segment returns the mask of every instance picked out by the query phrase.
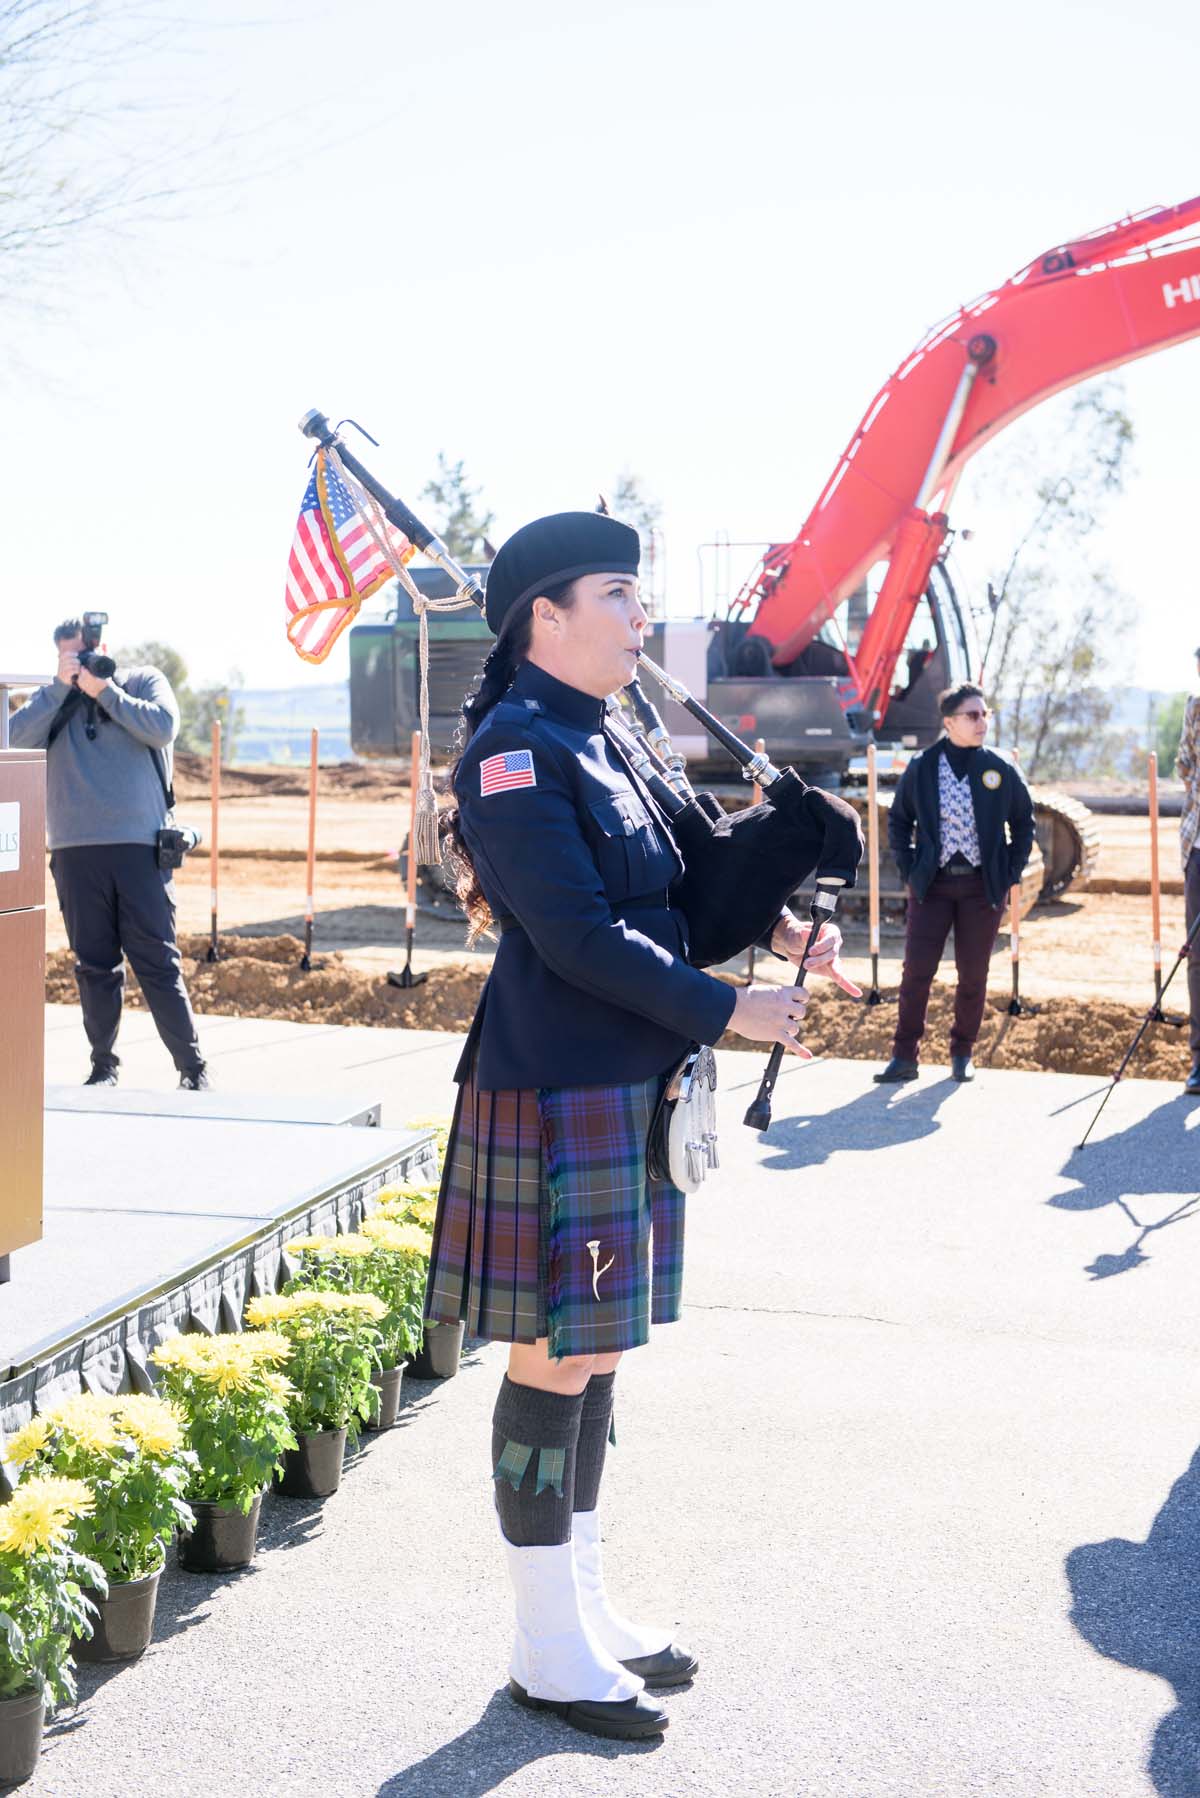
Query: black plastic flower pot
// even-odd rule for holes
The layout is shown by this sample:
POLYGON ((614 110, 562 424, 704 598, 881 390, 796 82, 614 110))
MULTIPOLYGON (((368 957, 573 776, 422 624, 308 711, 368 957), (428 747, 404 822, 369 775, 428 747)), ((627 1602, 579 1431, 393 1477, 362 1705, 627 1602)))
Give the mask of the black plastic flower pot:
POLYGON ((131 1661, 144 1653, 152 1637, 160 1570, 136 1580, 110 1584, 108 1595, 102 1599, 94 1590, 86 1594, 97 1607, 98 1614, 93 1621, 93 1632, 90 1638, 76 1637, 71 1651, 76 1662, 99 1663, 131 1661))
POLYGON ((461 1321, 455 1324, 426 1323, 422 1347, 409 1365, 409 1373, 414 1378, 443 1380, 453 1377, 458 1371, 464 1334, 464 1325, 461 1321))
POLYGON ((30 1691, 0 1701, 0 1784, 9 1785, 25 1781, 33 1773, 40 1755, 45 1717, 45 1704, 38 1691, 30 1691))
POLYGON ((347 1432, 345 1427, 299 1435, 299 1448, 283 1452, 284 1473, 276 1481, 274 1490, 282 1496, 293 1498, 326 1498, 336 1492, 340 1484, 347 1432))
POLYGON ((376 1371, 372 1374, 372 1382, 379 1394, 379 1409, 375 1417, 362 1425, 365 1430, 382 1431, 392 1427, 397 1418, 404 1364, 398 1366, 376 1371))
POLYGON ((196 1573, 228 1572, 248 1565, 255 1553, 262 1496, 261 1491, 255 1498, 249 1512, 244 1514, 239 1508, 208 1501, 188 1500, 197 1520, 192 1531, 180 1534, 178 1541, 178 1561, 183 1569, 196 1573))

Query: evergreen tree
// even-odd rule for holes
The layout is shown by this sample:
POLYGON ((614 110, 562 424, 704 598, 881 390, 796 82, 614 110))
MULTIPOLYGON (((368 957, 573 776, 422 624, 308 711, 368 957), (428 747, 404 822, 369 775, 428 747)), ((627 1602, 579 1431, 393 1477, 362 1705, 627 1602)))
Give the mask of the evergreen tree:
POLYGON ((162 672, 170 683, 179 707, 181 722, 176 746, 182 750, 205 754, 210 750, 212 722, 218 719, 222 725, 222 758, 225 763, 231 761, 236 740, 245 723, 244 710, 235 702, 235 695, 244 683, 241 674, 232 669, 228 681, 195 690, 190 686, 187 666, 181 654, 169 645, 157 640, 151 640, 113 653, 119 667, 150 666, 162 672))
POLYGON ((480 508, 481 489, 470 486, 462 459, 452 462, 444 452, 439 452, 436 472, 423 489, 421 497, 429 501, 435 510, 438 533, 453 556, 462 563, 478 563, 490 559, 485 547, 487 535, 494 523, 494 513, 480 508))

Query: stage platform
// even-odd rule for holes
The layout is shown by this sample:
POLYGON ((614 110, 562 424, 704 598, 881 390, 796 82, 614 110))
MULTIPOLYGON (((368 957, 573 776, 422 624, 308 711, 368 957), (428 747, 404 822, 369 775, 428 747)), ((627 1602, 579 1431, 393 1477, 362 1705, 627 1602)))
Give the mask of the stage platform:
POLYGON ((378 1127, 381 1122, 381 1100, 312 1093, 283 1094, 266 1092, 214 1091, 199 1092, 169 1091, 120 1087, 96 1087, 54 1084, 45 1088, 45 1111, 116 1115, 215 1119, 230 1122, 266 1122, 308 1125, 342 1125, 378 1127))
MULTIPOLYGON (((44 1237, 12 1255, 10 1282, 0 1287, 0 1428, 11 1430, 54 1390, 147 1386, 146 1357, 156 1342, 175 1330, 237 1328, 249 1293, 272 1290, 292 1269, 283 1242, 314 1229, 354 1228, 382 1187, 404 1179, 428 1180, 437 1165, 429 1126, 379 1128, 386 1083, 351 1065, 339 1079, 327 1058, 303 1057, 288 1055, 287 1026, 231 1020, 204 1020, 212 1045, 213 1091, 184 1094, 145 1014, 129 1013, 122 1032, 123 1084, 115 1089, 66 1084, 85 1047, 75 1008, 48 1008, 44 1237)), ((432 1046, 440 1064, 446 1038, 432 1046)))
POLYGON ((384 1185, 419 1163, 429 1132, 364 1130, 339 1127, 118 1115, 80 1115, 59 1111, 46 1114, 45 1236, 13 1257, 11 1281, 0 1290, 0 1367, 11 1371, 87 1320, 108 1316, 145 1292, 174 1284, 174 1277, 269 1229, 275 1222, 384 1185))

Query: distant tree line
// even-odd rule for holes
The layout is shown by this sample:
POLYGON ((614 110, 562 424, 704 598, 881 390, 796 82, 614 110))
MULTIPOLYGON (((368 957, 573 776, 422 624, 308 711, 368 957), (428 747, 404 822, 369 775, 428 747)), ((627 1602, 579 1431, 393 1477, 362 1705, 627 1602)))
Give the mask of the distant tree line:
POLYGON ((178 651, 161 641, 151 640, 113 653, 119 666, 149 665, 159 669, 170 682, 180 708, 181 722, 177 745, 180 749, 202 754, 210 752, 212 723, 219 722, 222 728, 221 749, 223 763, 231 762, 237 740, 245 726, 245 713, 235 698, 244 683, 241 673, 232 669, 226 682, 206 685, 196 689, 191 688, 186 662, 178 651))
MULTIPOLYGON (((453 460, 443 451, 438 453, 436 471, 420 493, 432 509, 432 521, 447 548, 461 563, 489 563, 496 553, 489 539, 496 515, 482 504, 481 489, 471 484, 462 459, 453 460)), ((626 468, 618 475, 607 504, 612 515, 630 524, 639 531, 643 552, 643 589, 652 597, 661 512, 660 504, 648 494, 640 477, 626 468)))

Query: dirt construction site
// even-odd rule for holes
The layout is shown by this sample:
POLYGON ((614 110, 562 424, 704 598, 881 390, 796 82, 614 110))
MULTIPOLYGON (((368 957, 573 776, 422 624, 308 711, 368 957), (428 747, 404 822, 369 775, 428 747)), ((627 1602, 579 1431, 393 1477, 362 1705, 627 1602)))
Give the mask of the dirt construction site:
MULTIPOLYGON (((412 967, 427 978, 411 989, 389 984, 387 975, 404 967, 405 919, 402 873, 410 794, 406 769, 365 764, 322 766, 318 782, 312 967, 302 971, 308 822, 308 771, 303 768, 235 768, 222 771, 218 872, 219 956, 209 962, 211 862, 206 840, 175 877, 179 932, 189 990, 198 1013, 317 1022, 460 1031, 467 1027, 495 945, 488 939, 468 950, 463 920, 443 887, 421 885, 412 967)), ((1087 885, 1035 906, 1020 928, 1020 1015, 1009 1015, 1013 970, 1006 917, 995 949, 990 1004, 976 1054, 980 1065, 1089 1074, 1111 1074, 1153 1000, 1149 819, 1132 794, 1126 811, 1101 814, 1099 866, 1087 885)), ((812 994, 804 1040, 815 1053, 875 1061, 889 1054, 903 944, 903 917, 883 904, 878 1005, 857 1004, 821 981, 812 994)), ((1164 970, 1171 967, 1184 933, 1183 887, 1177 851, 1177 817, 1162 816, 1159 827, 1164 970)), ((1187 1029, 1156 1024, 1147 1032, 1130 1073, 1173 1082, 1187 1077, 1187 1029)), ((178 816, 211 836, 208 762, 182 756, 177 772, 178 816)), ((931 1004, 924 1053, 929 1061, 945 1060, 955 975, 952 958, 943 963, 931 1004)), ((76 991, 61 918, 49 904, 47 1000, 71 1003, 76 991)), ((852 901, 842 918, 849 971, 864 989, 871 985, 865 905, 852 901)), ((1169 1016, 1187 1012, 1186 972, 1181 970, 1166 998, 1169 1016)), ((755 978, 788 979, 784 963, 760 953, 755 978)), ((745 957, 719 971, 729 981, 746 978, 745 957)), ((143 1003, 132 978, 127 1000, 143 1003)), ((730 1036, 724 1047, 751 1047, 730 1036)))

